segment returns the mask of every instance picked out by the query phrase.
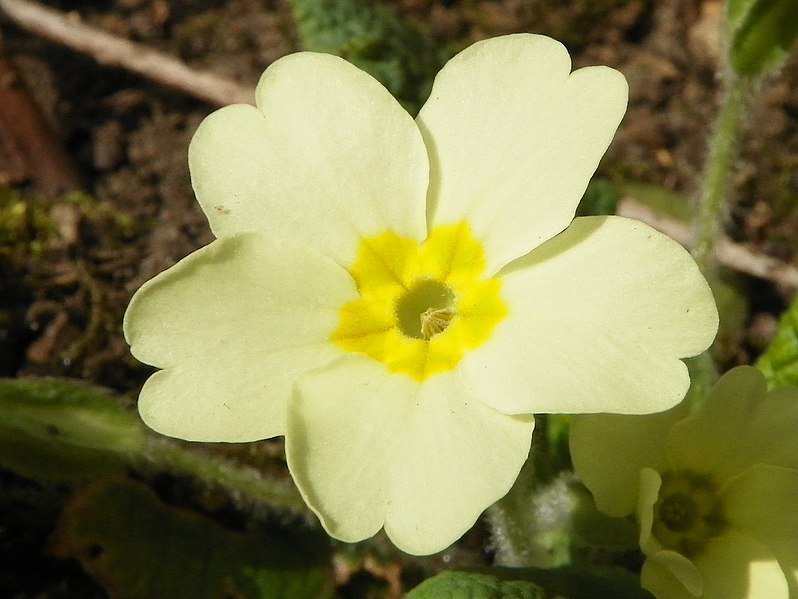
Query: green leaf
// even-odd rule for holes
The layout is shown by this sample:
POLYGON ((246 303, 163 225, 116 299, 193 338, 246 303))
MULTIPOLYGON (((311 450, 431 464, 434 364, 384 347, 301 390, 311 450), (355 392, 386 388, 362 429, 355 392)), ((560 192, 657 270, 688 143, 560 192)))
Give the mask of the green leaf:
POLYGON ((666 216, 683 221, 689 221, 692 215, 689 201, 685 196, 659 185, 629 181, 619 184, 618 189, 621 196, 629 196, 651 209, 666 216))
POLYGON ((86 571, 103 585, 111 599, 148 599, 160 597, 202 599, 220 599, 227 596, 242 599, 325 599, 333 596, 333 581, 329 570, 328 539, 320 533, 290 533, 284 530, 258 528, 244 533, 227 529, 216 523, 195 513, 167 506, 145 485, 128 480, 104 480, 85 489, 75 496, 65 508, 52 542, 52 551, 57 557, 78 559, 86 571))
POLYGON ((573 496, 575 503, 572 520, 572 524, 575 542, 583 543, 595 550, 599 548, 618 551, 629 550, 637 550, 639 546, 639 526, 629 518, 616 518, 608 516, 598 511, 591 493, 584 487, 580 486, 574 489, 573 496))
POLYGON ((611 215, 615 214, 618 202, 620 198, 618 191, 612 183, 606 179, 593 179, 589 183, 577 209, 576 216, 601 215, 611 215))
POLYGON ((728 363, 735 357, 744 336, 745 326, 749 311, 749 294, 741 277, 729 271, 721 271, 718 275, 707 277, 713 293, 719 313, 719 328, 711 352, 718 364, 728 363))
POLYGON ((653 599, 652 595, 640 587, 639 575, 618 567, 587 567, 565 566, 552 569, 531 568, 521 569, 497 569, 493 571, 495 575, 504 579, 532 581, 546 591, 546 599, 562 598, 569 599, 653 599))
POLYGON ((508 568, 494 568, 486 572, 445 572, 427 580, 407 595, 407 599, 618 599, 653 599, 651 594, 640 588, 638 576, 624 569, 613 567, 594 567, 588 568, 562 567, 553 569, 527 568, 520 569, 508 568))
POLYGON ((75 381, 51 379, 20 379, 16 380, 0 380, 0 464, 24 476, 48 480, 75 480, 123 470, 133 456, 142 456, 147 436, 136 415, 122 408, 114 399, 110 391, 75 381))
POLYGON ((399 18, 382 4, 371 0, 290 0, 299 34, 305 49, 313 51, 331 53, 342 57, 370 74, 382 83, 412 114, 416 113, 429 94, 433 78, 447 60, 448 54, 409 23, 399 18))
POLYGON ((308 516, 310 512, 296 489, 289 481, 276 479, 197 448, 197 444, 188 446, 166 437, 155 437, 143 424, 135 412, 121 407, 111 391, 76 381, 52 379, 0 380, 0 465, 24 476, 41 480, 76 481, 127 471, 130 467, 151 471, 155 469, 193 477, 226 490, 241 500, 290 512, 299 516, 308 516))
POLYGON ((423 583, 406 595, 407 599, 546 599, 543 589, 532 583, 521 581, 503 581, 492 575, 477 573, 453 572, 443 572, 423 583))
POLYGON ((786 385, 798 385, 798 300, 797 298, 782 316, 777 334, 755 364, 764 374, 769 388, 773 388, 786 385))
POLYGON ((798 2, 794 0, 729 0, 727 7, 727 22, 729 41, 729 59, 732 66, 737 73, 744 76, 756 76, 779 68, 788 56, 798 34, 798 2))

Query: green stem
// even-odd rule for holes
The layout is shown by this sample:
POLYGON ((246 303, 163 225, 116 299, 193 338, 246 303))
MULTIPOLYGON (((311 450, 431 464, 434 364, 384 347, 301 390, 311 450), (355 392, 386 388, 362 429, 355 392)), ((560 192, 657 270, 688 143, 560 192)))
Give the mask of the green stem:
POLYGON ((294 486, 286 482, 261 476, 254 468, 244 467, 218 458, 209 453, 185 447, 168 440, 152 439, 147 446, 147 459, 162 469, 178 474, 187 475, 214 486, 225 489, 241 501, 254 505, 267 505, 310 520, 316 520, 294 486))
POLYGON ((693 357, 685 359, 690 375, 690 386, 685 397, 684 401, 688 403, 690 412, 694 412, 703 404, 711 389, 717 381, 719 377, 718 369, 713 359, 711 352, 708 351, 693 357))
POLYGON ((534 519, 532 500, 535 482, 534 461, 530 455, 513 486, 506 496, 491 507, 488 512, 488 522, 491 528, 493 542, 496 547, 496 565, 511 567, 522 567, 532 565, 532 543, 536 530, 534 519))
POLYGON ((695 222, 696 238, 693 255, 703 273, 709 278, 713 276, 716 263, 714 254, 716 243, 720 236, 721 226, 724 215, 724 201, 727 191, 729 178, 737 150, 737 144, 742 122, 741 119, 752 84, 751 79, 730 73, 724 90, 720 108, 713 133, 709 143, 709 151, 700 193, 697 217, 695 222))

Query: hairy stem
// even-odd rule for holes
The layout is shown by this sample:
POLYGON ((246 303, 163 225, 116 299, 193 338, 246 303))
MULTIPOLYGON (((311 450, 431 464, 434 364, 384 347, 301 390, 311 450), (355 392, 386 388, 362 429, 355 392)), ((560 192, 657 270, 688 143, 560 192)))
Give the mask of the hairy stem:
POLYGON ((705 276, 711 278, 716 266, 715 251, 716 243, 720 237, 722 220, 725 216, 725 200, 730 175, 737 151, 738 140, 742 122, 741 118, 752 86, 751 79, 730 74, 724 89, 720 108, 709 144, 708 158, 705 167, 695 222, 695 240, 693 255, 705 276))
POLYGON ((529 557, 530 547, 535 531, 534 524, 530 521, 532 510, 532 487, 534 480, 534 471, 533 460, 529 459, 523 467, 518 479, 509 493, 490 508, 488 512, 488 521, 492 531, 492 540, 496 550, 496 565, 515 567, 529 566, 529 557))
POLYGON ((217 457, 207 452, 194 450, 167 440, 154 439, 148 444, 147 459, 162 469, 176 474, 187 475, 210 485, 225 489, 241 502, 256 506, 266 506, 311 520, 315 518, 305 504, 296 488, 290 483, 261 475, 256 469, 235 464, 217 457))

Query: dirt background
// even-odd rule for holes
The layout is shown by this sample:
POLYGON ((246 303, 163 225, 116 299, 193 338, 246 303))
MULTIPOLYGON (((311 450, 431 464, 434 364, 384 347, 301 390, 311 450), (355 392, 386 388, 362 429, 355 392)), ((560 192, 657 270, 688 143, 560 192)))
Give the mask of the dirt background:
MULTIPOLYGON (((17 28, 0 14, 0 58, 8 61, 3 84, 20 85, 41 113, 48 132, 22 133, 9 129, 9 110, 0 106, 0 376, 65 376, 91 381, 119 391, 132 401, 150 370, 131 359, 121 333, 121 318, 130 296, 140 284, 212 239, 204 217, 193 198, 186 162, 187 147, 195 127, 214 107, 118 68, 105 68, 89 57, 63 48, 17 28), (31 135, 64 157, 59 167, 44 172, 22 152, 31 135), (84 195, 62 195, 72 187, 84 195)), ((723 4, 717 0, 562 0, 390 0, 385 3, 453 53, 478 39, 522 30, 550 35, 566 43, 577 67, 603 63, 624 72, 632 89, 629 111, 597 175, 617 184, 646 183, 693 198, 722 79, 718 62, 723 4)), ((268 63, 302 47, 289 3, 278 0, 100 0, 45 3, 117 36, 137 41, 247 86, 253 86, 268 63)), ((778 77, 764 82, 750 112, 733 183, 726 234, 752 249, 797 264, 798 61, 792 59, 778 77)), ((17 490, 0 508, 13 510, 20 525, 0 527, 0 560, 19 570, 7 597, 103 597, 103 592, 73 564, 57 564, 46 556, 46 538, 68 489, 42 491, 39 485, 4 473, 2 483, 17 490)), ((793 293, 744 276, 738 280, 750 301, 740 334, 725 359, 731 364, 751 361, 774 332, 776 320, 793 293)), ((375 596, 372 590, 348 592, 342 583, 342 596, 375 596)), ((258 461, 257 450, 246 459, 258 461)))

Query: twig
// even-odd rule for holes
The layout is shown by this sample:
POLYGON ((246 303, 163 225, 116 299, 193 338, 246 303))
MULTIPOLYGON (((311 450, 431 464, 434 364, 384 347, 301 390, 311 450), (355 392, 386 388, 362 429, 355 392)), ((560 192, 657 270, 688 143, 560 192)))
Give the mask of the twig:
MULTIPOLYGON (((724 238, 715 245, 715 254, 720 264, 743 273, 767 280, 786 290, 795 291, 798 287, 798 268, 762 254, 755 253, 741 245, 732 242, 724 238)), ((623 198, 618 206, 617 214, 642 221, 674 239, 686 247, 691 243, 691 232, 686 224, 659 214, 631 198, 623 198)))
POLYGON ((254 103, 254 90, 209 73, 194 70, 179 60, 136 43, 116 37, 80 22, 71 14, 67 15, 41 6, 27 0, 0 0, 0 7, 15 24, 33 33, 92 57, 101 64, 121 67, 137 73, 149 79, 183 92, 216 106, 222 106, 234 103, 254 103))

